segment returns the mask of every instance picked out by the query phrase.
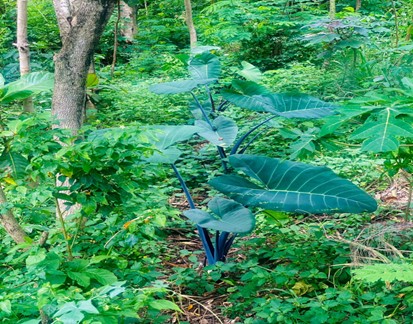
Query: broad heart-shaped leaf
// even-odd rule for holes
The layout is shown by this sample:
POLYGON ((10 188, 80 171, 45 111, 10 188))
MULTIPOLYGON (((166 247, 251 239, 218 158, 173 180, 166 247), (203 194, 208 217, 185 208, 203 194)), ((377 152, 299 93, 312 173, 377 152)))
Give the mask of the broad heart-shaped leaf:
POLYGON ((175 162, 179 157, 181 155, 181 151, 177 148, 171 146, 179 142, 187 140, 191 138, 194 134, 200 130, 200 128, 196 126, 186 125, 153 125, 145 128, 146 133, 158 151, 151 156, 144 159, 148 162, 157 163, 166 163, 170 164, 175 162))
POLYGON ((150 140, 157 148, 161 149, 165 149, 179 142, 187 140, 191 138, 194 134, 200 130, 199 127, 190 125, 152 125, 144 128, 144 130, 152 136, 150 140))
POLYGON ((367 122, 353 133, 350 138, 354 140, 361 139, 365 139, 362 145, 362 150, 376 153, 394 151, 399 147, 398 137, 413 137, 413 127, 408 123, 396 118, 398 112, 390 108, 386 108, 377 115, 377 121, 370 117, 367 122))
POLYGON ((175 147, 168 147, 170 148, 162 149, 158 149, 158 152, 155 152, 150 156, 146 158, 145 157, 145 161, 152 163, 159 163, 172 164, 176 162, 178 160, 182 153, 182 151, 175 147))
POLYGON ((197 87, 199 83, 197 81, 193 80, 179 80, 181 81, 176 81, 163 83, 152 85, 149 88, 150 91, 157 94, 176 94, 181 93, 188 92, 197 87))
POLYGON ((214 55, 208 52, 203 53, 195 56, 189 63, 189 72, 192 78, 196 80, 209 80, 218 79, 221 71, 219 59, 214 55))
POLYGON ((252 231, 255 225, 255 217, 249 209, 242 206, 241 204, 231 200, 219 197, 214 197, 208 204, 209 209, 214 213, 214 215, 198 209, 185 210, 184 215, 197 224, 202 227, 214 230, 236 233, 246 233, 252 231))
POLYGON ((209 183, 218 190, 246 206, 260 207, 265 209, 299 213, 309 213, 313 214, 343 212, 350 213, 371 212, 378 208, 375 200, 349 181, 339 177, 328 168, 308 165, 307 164, 253 155, 232 155, 229 159, 230 164, 235 168, 241 170, 247 175, 255 179, 259 184, 254 183, 242 177, 234 175, 227 175, 212 179, 209 183))
POLYGON ((269 90, 262 86, 254 82, 250 81, 232 80, 232 88, 222 90, 221 93, 224 98, 235 105, 240 107, 262 112, 266 111, 267 100, 262 96, 265 94, 269 94, 269 90))
POLYGON ((222 92, 223 97, 227 100, 240 107, 261 112, 266 112, 282 116, 286 118, 318 118, 332 115, 337 106, 333 104, 325 102, 311 96, 304 94, 271 94, 263 87, 251 81, 237 81, 232 83, 233 88, 222 92))
POLYGON ((266 111, 271 113, 280 115, 286 118, 319 118, 331 115, 335 113, 334 110, 339 107, 334 104, 326 102, 305 94, 272 94, 263 96, 267 99, 266 104, 266 111))
POLYGON ((0 102, 6 103, 10 102, 14 100, 18 100, 25 99, 35 94, 52 89, 54 82, 53 74, 46 72, 35 72, 25 75, 18 80, 10 83, 4 86, 2 95, 0 97, 0 102))
POLYGON ((216 79, 205 79, 193 80, 182 80, 151 85, 149 88, 150 91, 157 94, 175 94, 189 92, 198 86, 198 85, 211 83, 216 81, 216 79))
POLYGON ((218 116, 212 123, 212 128, 206 121, 202 120, 198 120, 195 122, 195 126, 199 127, 198 134, 199 135, 215 145, 223 147, 228 147, 233 143, 236 138, 238 132, 238 128, 235 122, 231 119, 223 116, 218 116))

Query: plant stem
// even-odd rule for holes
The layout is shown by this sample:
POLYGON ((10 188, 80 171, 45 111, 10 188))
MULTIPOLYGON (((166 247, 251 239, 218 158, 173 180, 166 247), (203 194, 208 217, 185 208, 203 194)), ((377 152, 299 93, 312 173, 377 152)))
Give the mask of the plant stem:
POLYGON ((232 149, 230 153, 230 155, 236 154, 240 146, 250 134, 263 125, 277 116, 275 115, 276 116, 271 116, 271 117, 266 119, 262 122, 255 126, 242 136, 235 144, 232 149))
POLYGON ((210 89, 208 86, 209 85, 205 85, 206 90, 211 104, 212 111, 215 112, 216 108, 215 107, 215 103, 212 96, 210 89))
POLYGON ((402 173, 404 178, 405 178, 409 185, 408 196, 408 200, 406 205, 405 214, 405 221, 409 221, 410 219, 411 204, 412 200, 413 190, 413 183, 411 177, 410 177, 403 172, 402 173))
POLYGON ((399 32, 398 19, 397 12, 394 0, 392 0, 392 7, 394 15, 395 31, 395 47, 398 47, 399 39, 399 32))
POLYGON ((57 214, 62 227, 62 231, 67 245, 68 259, 72 261, 73 257, 71 246, 69 242, 69 237, 67 231, 66 232, 65 222, 63 217, 62 212, 60 208, 59 203, 57 198, 55 198, 57 214))
POLYGON ((209 118, 205 110, 193 92, 192 91, 190 92, 195 101, 196 104, 201 111, 202 114, 206 121, 209 125, 211 128, 211 129, 215 131, 216 128, 214 127, 209 118))
MULTIPOLYGON (((214 259, 214 248, 213 246, 207 230, 197 225, 198 232, 205 251, 208 264, 215 264, 214 259)), ((180 174, 178 170, 174 164, 171 164, 172 169, 173 169, 175 174, 179 181, 182 189, 183 190, 187 200, 191 209, 196 209, 196 207, 193 200, 188 188, 184 180, 180 174)))

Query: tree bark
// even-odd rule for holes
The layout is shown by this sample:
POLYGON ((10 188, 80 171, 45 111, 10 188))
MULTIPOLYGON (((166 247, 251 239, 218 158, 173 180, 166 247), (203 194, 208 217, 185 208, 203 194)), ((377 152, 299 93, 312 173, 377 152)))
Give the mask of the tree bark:
MULTIPOLYGON (((61 37, 62 47, 59 53, 55 55, 55 83, 52 101, 52 114, 55 119, 55 127, 69 129, 76 133, 83 124, 86 99, 86 80, 89 67, 93 58, 94 50, 113 11, 115 2, 114 0, 53 0, 61 37)), ((65 201, 59 199, 57 209, 61 211, 62 218, 68 216, 80 208, 76 204, 68 208, 65 204, 65 201)), ((68 180, 62 182, 57 180, 56 183, 57 187, 68 186, 68 180)))
MULTIPOLYGON (((28 0, 17 0, 17 40, 16 45, 18 50, 19 56, 20 75, 23 76, 30 73, 30 56, 29 45, 27 37, 27 8, 28 0)), ((30 113, 34 112, 33 99, 30 97, 23 101, 23 107, 24 111, 30 113)))
POLYGON ((361 9, 362 1, 363 0, 356 0, 355 12, 356 11, 357 11, 361 9))
POLYGON ((196 47, 197 43, 197 35, 193 19, 192 9, 191 0, 184 0, 185 8, 185 18, 187 26, 189 31, 190 39, 190 47, 192 48, 196 47))
POLYGON ((94 50, 113 11, 115 1, 111 0, 54 0, 54 4, 61 36, 62 47, 59 53, 55 55, 55 85, 52 103, 52 113, 57 123, 57 127, 70 129, 76 132, 81 126, 83 122, 84 111, 86 96, 86 91, 85 84, 88 70, 93 56, 94 50))
POLYGON ((329 18, 332 20, 334 20, 336 15, 336 0, 330 0, 329 3, 329 18))
MULTIPOLYGON (((11 210, 7 210, 2 214, 0 214, 0 222, 2 226, 11 237, 17 244, 26 242, 27 235, 26 234, 14 216, 11 210)), ((0 205, 7 203, 7 200, 4 192, 1 186, 0 187, 0 205)))
POLYGON ((137 33, 137 6, 130 6, 122 0, 120 4, 121 8, 121 20, 122 18, 121 34, 126 40, 127 42, 132 43, 137 33))

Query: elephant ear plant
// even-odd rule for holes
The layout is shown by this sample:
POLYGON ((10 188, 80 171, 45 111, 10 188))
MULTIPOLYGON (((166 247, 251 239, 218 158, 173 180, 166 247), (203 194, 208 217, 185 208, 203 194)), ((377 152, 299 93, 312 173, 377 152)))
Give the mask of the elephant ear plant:
POLYGON ((247 142, 251 135, 274 118, 298 118, 302 119, 319 118, 334 114, 335 105, 304 94, 278 94, 272 93, 264 87, 252 81, 234 80, 229 88, 221 89, 222 98, 217 105, 210 87, 218 80, 220 73, 220 65, 217 57, 209 53, 203 53, 193 57, 189 63, 190 79, 153 85, 150 90, 158 94, 173 94, 189 92, 194 101, 191 105, 193 114, 196 119, 194 125, 168 126, 149 126, 147 130, 153 137, 158 153, 148 158, 150 162, 170 163, 188 200, 190 210, 184 211, 184 215, 196 223, 206 256, 206 261, 209 265, 224 260, 237 234, 250 233, 255 225, 255 218, 252 210, 271 210, 311 214, 373 212, 377 207, 375 200, 351 182, 341 178, 328 168, 260 156, 243 154, 259 133, 247 142), (209 184, 232 199, 213 197, 208 204, 208 211, 196 208, 190 192, 175 163, 180 157, 181 153, 174 144, 186 140, 196 134, 215 145, 224 168, 224 175, 212 179, 209 184), (230 103, 253 111, 263 116, 247 133, 239 135, 237 125, 233 119, 220 115, 230 103), (234 174, 234 170, 243 172, 245 176, 234 174), (209 230, 215 231, 213 236, 209 230))

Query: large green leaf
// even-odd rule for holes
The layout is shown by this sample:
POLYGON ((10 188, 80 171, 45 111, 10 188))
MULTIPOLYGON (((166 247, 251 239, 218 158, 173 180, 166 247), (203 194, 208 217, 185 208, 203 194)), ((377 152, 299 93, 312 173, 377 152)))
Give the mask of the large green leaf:
POLYGON ((331 115, 335 113, 335 109, 339 107, 333 103, 326 102, 305 94, 272 94, 264 96, 269 100, 267 102, 266 111, 274 114, 278 114, 286 118, 319 118, 331 115))
POLYGON ((192 78, 196 80, 211 80, 218 79, 221 71, 219 59, 214 55, 208 52, 204 52, 204 53, 197 55, 190 61, 189 66, 189 72, 192 78))
POLYGON ((158 149, 165 149, 179 142, 187 140, 191 138, 195 133, 199 131, 199 127, 190 125, 152 125, 145 128, 145 131, 150 133, 153 136, 151 141, 158 149))
POLYGON ((240 204, 231 200, 218 197, 214 197, 208 204, 209 209, 214 213, 214 215, 198 209, 185 210, 184 215, 197 224, 202 227, 214 230, 236 233, 246 233, 251 231, 255 225, 255 218, 251 211, 240 204))
POLYGON ((359 128, 351 135, 350 139, 356 140, 359 139, 365 139, 362 145, 362 150, 379 153, 380 152, 386 152, 398 150, 399 144, 398 137, 406 137, 413 138, 413 127, 408 123, 396 118, 398 112, 389 107, 377 114, 377 120, 375 116, 370 118, 364 125, 359 128))
POLYGON ((170 164, 175 162, 179 157, 181 155, 181 151, 177 148, 172 146, 177 143, 183 141, 190 139, 192 136, 200 130, 200 128, 196 126, 186 125, 153 125, 145 128, 145 132, 147 133, 150 140, 154 145, 158 151, 151 156, 145 159, 147 162, 160 163, 166 163, 170 164))
POLYGON ((181 81, 176 81, 163 83, 152 85, 149 88, 150 91, 157 94, 175 94, 187 92, 191 91, 193 89, 199 85, 198 81, 192 80, 179 80, 181 81))
POLYGON ((226 117, 218 116, 212 123, 212 128, 207 122, 202 120, 198 120, 195 122, 195 126, 199 127, 198 134, 202 137, 206 139, 210 142, 218 146, 227 147, 233 143, 236 138, 238 130, 236 123, 231 119, 226 117))
POLYGON ((18 100, 25 99, 33 95, 41 92, 50 90, 53 88, 54 80, 52 73, 44 72, 35 72, 25 75, 18 80, 10 83, 4 86, 3 91, 0 97, 0 102, 6 103, 10 102, 14 100, 18 100))
POLYGON ((266 111, 266 99, 262 96, 265 94, 269 94, 269 91, 264 87, 252 81, 248 81, 234 80, 232 83, 232 88, 228 89, 224 89, 221 93, 224 98, 234 104, 240 107, 250 109, 256 111, 266 111))
POLYGON ((339 106, 326 102, 305 94, 271 94, 263 87, 251 81, 238 81, 232 83, 233 88, 222 92, 223 97, 237 106, 260 112, 266 112, 282 116, 286 118, 318 118, 328 116, 334 114, 334 110, 339 106))
POLYGON ((175 147, 168 147, 170 148, 163 149, 159 149, 150 156, 145 159, 145 161, 153 163, 159 163, 172 164, 176 162, 178 160, 182 153, 182 151, 175 147))
POLYGON ((12 152, 9 151, 5 149, 2 153, 0 157, 0 168, 3 170, 10 170, 10 175, 14 178, 16 179, 21 178, 25 175, 26 169, 29 164, 28 160, 22 155, 18 153, 12 152))
POLYGON ((237 72, 238 74, 242 76, 246 79, 255 82, 260 82, 263 77, 263 75, 261 71, 255 66, 245 61, 242 61, 241 64, 243 68, 243 69, 237 72))
POLYGON ((93 268, 87 268, 84 273, 91 278, 92 278, 99 282, 100 284, 105 285, 109 285, 114 283, 117 281, 117 277, 110 271, 105 269, 93 268))
POLYGON ((349 181, 339 177, 328 168, 308 165, 302 163, 287 161, 260 156, 248 155, 234 155, 229 158, 230 164, 235 168, 241 170, 247 175, 254 178, 254 182, 235 175, 227 175, 216 178, 210 181, 210 185, 246 206, 253 206, 273 210, 300 213, 309 213, 313 214, 339 212, 358 213, 367 211, 372 213, 377 207, 375 200, 349 181))
POLYGON ((68 277, 79 284, 80 286, 87 287, 90 285, 90 277, 86 274, 82 272, 72 271, 68 271, 66 272, 68 276, 68 277))

